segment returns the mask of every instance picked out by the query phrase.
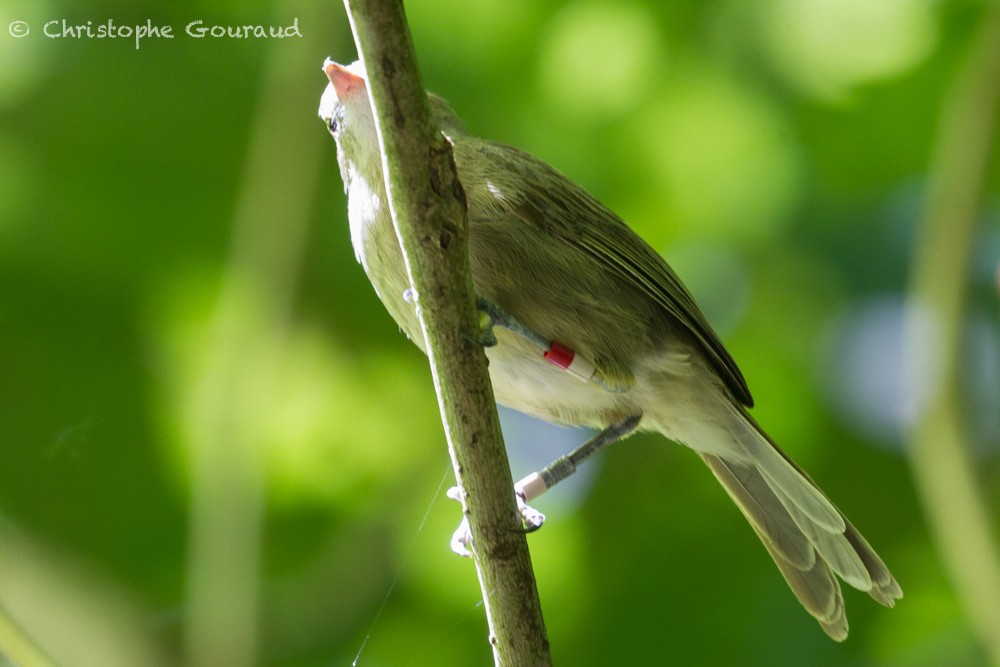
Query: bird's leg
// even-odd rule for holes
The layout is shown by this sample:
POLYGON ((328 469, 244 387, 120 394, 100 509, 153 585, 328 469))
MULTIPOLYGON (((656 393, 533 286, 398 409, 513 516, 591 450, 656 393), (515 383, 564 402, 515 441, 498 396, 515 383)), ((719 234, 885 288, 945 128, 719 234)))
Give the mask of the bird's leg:
POLYGON ((515 489, 519 497, 525 502, 536 498, 559 482, 573 474, 580 464, 602 448, 622 439, 634 431, 641 419, 641 415, 634 415, 623 421, 612 425, 599 432, 576 449, 568 454, 561 457, 541 470, 530 474, 515 484, 515 489))
MULTIPOLYGON (((483 347, 494 347, 498 342, 493 331, 494 325, 507 326, 507 321, 517 322, 508 316, 496 305, 482 298, 477 298, 478 320, 478 332, 474 335, 463 334, 467 340, 483 347)), ((416 295, 414 289, 411 287, 404 290, 402 294, 404 301, 408 304, 416 306, 416 295)), ((530 330, 518 324, 526 333, 530 330)))
MULTIPOLYGON (((499 326, 506 329, 532 343, 541 350, 548 350, 553 343, 523 324, 496 304, 479 296, 476 303, 485 329, 490 329, 494 326, 499 326)), ((490 330, 490 335, 495 343, 495 337, 490 330)))
POLYGON ((498 342, 492 328, 497 325, 508 330, 537 347, 543 359, 569 373, 583 382, 593 382, 607 391, 618 393, 629 390, 634 380, 627 369, 598 368, 596 364, 560 342, 546 338, 524 324, 497 305, 479 296, 477 304, 481 317, 481 332, 479 338, 474 340, 486 347, 494 346, 498 342))
MULTIPOLYGON (((539 471, 529 474, 514 485, 519 511, 527 533, 541 528, 545 520, 545 515, 526 504, 574 473, 579 465, 599 450, 624 438, 635 430, 641 420, 641 415, 635 415, 608 427, 596 434, 572 452, 559 458, 539 471)), ((452 550, 462 556, 473 556, 470 550, 471 536, 467 519, 465 517, 454 534, 451 543, 452 550)), ((461 500, 459 487, 454 487, 446 493, 453 500, 461 500)))

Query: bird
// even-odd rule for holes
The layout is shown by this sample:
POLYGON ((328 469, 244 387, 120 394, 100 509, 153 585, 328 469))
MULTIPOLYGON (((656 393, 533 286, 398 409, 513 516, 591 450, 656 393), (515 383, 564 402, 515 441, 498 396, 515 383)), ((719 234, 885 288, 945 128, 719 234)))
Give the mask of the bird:
MULTIPOLYGON (((429 92, 428 101, 434 121, 452 147, 457 174, 467 200, 469 260, 479 305, 491 325, 486 353, 496 402, 553 423, 598 429, 598 435, 585 446, 541 472, 542 488, 553 485, 596 449, 638 431, 653 431, 696 452, 749 522, 798 600, 832 640, 844 641, 849 630, 839 578, 889 608, 903 595, 898 582, 870 544, 806 473, 766 433, 749 412, 754 402, 743 374, 674 270, 616 214, 555 168, 521 149, 471 136, 445 100, 429 92)), ((368 78, 362 61, 343 66, 327 58, 322 67, 328 79, 318 112, 336 143, 338 164, 348 201, 350 235, 355 254, 378 295, 403 332, 427 352, 387 201, 376 124, 368 93, 368 78)))

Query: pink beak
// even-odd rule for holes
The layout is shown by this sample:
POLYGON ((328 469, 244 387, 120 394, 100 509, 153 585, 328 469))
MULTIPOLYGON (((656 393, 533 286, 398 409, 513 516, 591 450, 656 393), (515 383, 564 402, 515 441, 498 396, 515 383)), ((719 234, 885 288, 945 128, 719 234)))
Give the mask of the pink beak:
POLYGON ((324 62, 323 68, 330 82, 333 86, 339 99, 343 99, 357 89, 363 89, 365 85, 365 79, 348 70, 345 66, 339 64, 329 59, 324 62))

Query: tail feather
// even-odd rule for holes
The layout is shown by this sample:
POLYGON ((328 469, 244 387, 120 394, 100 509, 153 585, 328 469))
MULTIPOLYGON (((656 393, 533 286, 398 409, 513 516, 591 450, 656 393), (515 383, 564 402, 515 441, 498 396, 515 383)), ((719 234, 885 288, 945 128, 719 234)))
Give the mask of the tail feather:
POLYGON ((800 570, 810 570, 816 563, 816 551, 808 541, 801 539, 797 525, 762 476, 752 467, 736 465, 716 456, 701 455, 731 496, 744 511, 746 517, 768 547, 773 550, 786 562, 800 570))
POLYGON ((730 428, 734 440, 767 480, 770 487, 790 501, 815 524, 829 532, 843 532, 846 526, 843 516, 815 485, 803 485, 801 474, 785 455, 764 437, 755 425, 745 419, 745 414, 733 407, 733 417, 730 428))
MULTIPOLYGON (((797 507, 785 501, 784 505, 791 515, 797 526, 808 541, 823 557, 832 570, 845 581, 859 590, 868 591, 872 586, 871 576, 861 558, 852 544, 847 540, 844 532, 830 532, 824 528, 810 522, 809 518, 800 512, 797 507)), ((788 497, 778 491, 779 498, 788 497)))
POLYGON ((782 561, 773 551, 768 543, 763 542, 794 593, 809 613, 815 617, 824 631, 835 641, 842 641, 846 639, 849 630, 844 602, 840 586, 829 567, 821 559, 817 559, 813 567, 808 570, 799 570, 782 561))
POLYGON ((879 603, 890 606, 903 595, 901 589, 883 562, 863 537, 801 469, 771 441, 749 416, 744 413, 737 416, 742 424, 730 430, 742 449, 732 457, 701 451, 701 456, 746 517, 768 550, 788 584, 809 613, 815 617, 828 635, 839 642, 846 638, 848 628, 841 590, 835 574, 857 589, 867 592, 879 603))
POLYGON ((702 454, 703 459, 744 514, 773 559, 795 595, 810 614, 815 617, 831 638, 841 642, 847 635, 847 625, 841 589, 830 568, 799 529, 760 473, 754 468, 734 464, 715 456, 702 454))
POLYGON ((868 591, 872 598, 886 607, 893 607, 896 600, 902 598, 903 594, 899 585, 892 575, 888 568, 867 541, 853 525, 848 521, 845 536, 862 560, 871 576, 872 580, 872 588, 868 591))

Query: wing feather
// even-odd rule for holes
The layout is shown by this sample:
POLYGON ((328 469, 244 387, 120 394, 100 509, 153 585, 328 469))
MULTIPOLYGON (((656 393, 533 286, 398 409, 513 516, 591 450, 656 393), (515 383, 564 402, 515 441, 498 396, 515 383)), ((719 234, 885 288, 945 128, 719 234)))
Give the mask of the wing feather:
POLYGON ((512 147, 491 142, 482 142, 478 149, 489 155, 484 164, 503 165, 495 176, 510 178, 509 173, 516 173, 519 178, 515 187, 508 188, 502 200, 526 223, 538 226, 567 242, 622 279, 636 286, 686 329, 699 344, 736 400, 744 406, 752 407, 753 400, 741 371, 709 324, 687 289, 665 260, 644 241, 621 219, 568 177, 531 155, 512 147), (563 187, 553 188, 544 185, 559 180, 563 187))

